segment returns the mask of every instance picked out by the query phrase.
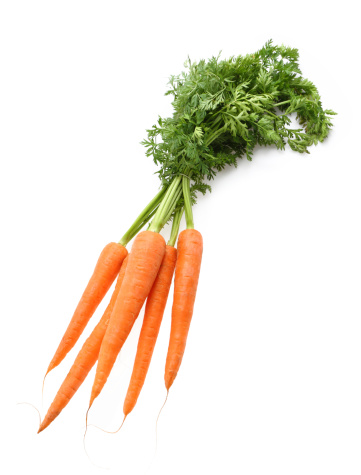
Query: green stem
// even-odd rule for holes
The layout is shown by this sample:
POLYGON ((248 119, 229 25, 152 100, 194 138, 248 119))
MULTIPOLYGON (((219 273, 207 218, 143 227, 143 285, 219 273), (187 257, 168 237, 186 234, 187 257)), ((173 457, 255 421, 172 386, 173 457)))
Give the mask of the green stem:
POLYGON ((181 187, 179 187, 177 193, 175 194, 173 199, 169 206, 169 210, 167 215, 163 218, 162 229, 168 221, 171 217, 174 210, 182 194, 182 190, 181 187))
POLYGON ((129 235, 128 242, 130 242, 138 233, 152 218, 155 214, 158 208, 155 208, 144 220, 144 221, 139 224, 138 228, 134 229, 132 233, 130 234, 129 235))
POLYGON ((211 143, 220 135, 225 131, 227 127, 225 126, 223 126, 223 127, 219 129, 209 137, 208 138, 205 142, 206 147, 207 146, 211 143))
POLYGON ((177 192, 177 190, 181 181, 181 177, 176 177, 173 181, 169 188, 169 192, 164 198, 164 199, 161 204, 161 208, 159 212, 159 216, 161 216, 165 214, 168 210, 172 203, 174 199, 174 196, 177 192))
POLYGON ((178 236, 180 224, 184 209, 182 208, 178 211, 177 211, 173 219, 172 227, 171 232, 170 238, 168 242, 168 245, 174 247, 178 236))
POLYGON ((119 242, 121 244, 125 247, 128 243, 134 236, 149 220, 155 213, 155 210, 159 207, 167 188, 168 187, 163 187, 157 194, 149 203, 143 210, 136 219, 130 228, 128 229, 119 242))
POLYGON ((278 107, 278 106, 286 104, 291 102, 291 100, 287 100, 282 102, 272 105, 274 106, 272 107, 278 107))
POLYGON ((182 180, 182 176, 176 176, 172 182, 169 186, 167 191, 161 202, 152 222, 149 228, 150 231, 156 232, 160 232, 160 231, 164 225, 164 220, 168 215, 170 210, 174 210, 174 206, 172 207, 175 195, 178 193, 178 189, 181 185, 182 180))
POLYGON ((218 122, 222 119, 220 110, 210 115, 210 117, 207 121, 206 119, 206 123, 211 124, 211 129, 212 133, 216 130, 218 126, 217 127, 218 122))
POLYGON ((194 224, 193 217, 191 200, 190 187, 190 181, 188 177, 184 176, 183 177, 182 184, 184 201, 185 217, 186 219, 187 229, 194 229, 194 224))

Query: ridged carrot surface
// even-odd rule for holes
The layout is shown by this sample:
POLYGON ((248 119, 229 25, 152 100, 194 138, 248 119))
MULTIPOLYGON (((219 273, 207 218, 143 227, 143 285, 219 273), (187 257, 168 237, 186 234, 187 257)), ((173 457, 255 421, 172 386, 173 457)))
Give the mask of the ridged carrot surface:
POLYGON ((100 349, 97 367, 91 395, 89 407, 91 406, 94 400, 100 393, 108 377, 120 350, 129 334, 138 315, 150 291, 159 270, 165 251, 166 244, 164 239, 160 234, 150 231, 143 231, 136 236, 129 257, 126 273, 117 299, 100 349))
POLYGON ((115 288, 110 301, 101 319, 83 345, 69 372, 56 395, 41 424, 38 432, 42 431, 56 418, 69 402, 81 385, 97 360, 100 348, 114 305, 122 284, 127 265, 128 257, 126 257, 122 265, 116 284, 115 288))
POLYGON ((144 383, 151 360, 159 331, 163 316, 175 268, 177 256, 177 251, 174 247, 167 245, 160 269, 147 299, 142 328, 140 333, 136 356, 130 381, 123 408, 124 415, 127 416, 133 409, 136 403, 144 383))
POLYGON ((186 229, 179 234, 177 249, 177 262, 175 272, 174 293, 172 310, 171 331, 164 376, 166 389, 169 390, 175 379, 181 364, 186 344, 189 329, 192 317, 200 271, 203 248, 203 242, 202 237, 199 231, 192 229, 186 229))
POLYGON ((50 363, 46 373, 47 374, 58 365, 60 364, 67 354, 73 347, 82 333, 89 320, 95 311, 112 284, 119 272, 124 259, 128 253, 125 247, 117 243, 111 242, 105 246, 99 257, 95 268, 63 337, 50 363))

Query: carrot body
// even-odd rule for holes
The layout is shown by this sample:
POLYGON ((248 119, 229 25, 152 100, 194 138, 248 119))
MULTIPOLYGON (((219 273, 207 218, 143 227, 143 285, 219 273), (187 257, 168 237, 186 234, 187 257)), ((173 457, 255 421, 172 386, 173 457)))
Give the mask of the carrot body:
POLYGON ((166 389, 169 390, 175 379, 181 364, 185 348, 193 311, 200 270, 203 247, 203 242, 201 234, 197 230, 191 229, 186 229, 179 234, 177 249, 178 254, 175 272, 174 293, 172 312, 171 331, 164 376, 166 389))
POLYGON ((130 332, 137 317, 150 291, 159 270, 165 251, 166 245, 164 239, 160 234, 150 231, 143 231, 135 238, 129 258, 126 273, 111 316, 110 321, 102 342, 99 354, 95 378, 92 389, 89 407, 91 406, 94 400, 100 393, 107 379, 114 364, 118 354, 130 332))
POLYGON ((126 257, 122 265, 112 297, 101 319, 92 332, 82 347, 69 372, 56 395, 50 407, 39 428, 38 433, 44 430, 62 411, 79 388, 96 362, 104 335, 117 297, 124 278, 125 272, 127 265, 128 257, 126 257))
POLYGON ((117 243, 112 242, 107 244, 100 255, 93 273, 79 302, 72 318, 60 343, 51 361, 47 370, 47 374, 60 363, 74 346, 84 329, 86 325, 112 284, 119 272, 123 261, 128 253, 125 247, 117 243))
POLYGON ((131 378, 123 408, 124 415, 126 416, 133 410, 143 386, 152 356, 159 331, 165 308, 173 276, 177 257, 177 251, 174 247, 167 245, 160 269, 147 299, 144 317, 131 378))

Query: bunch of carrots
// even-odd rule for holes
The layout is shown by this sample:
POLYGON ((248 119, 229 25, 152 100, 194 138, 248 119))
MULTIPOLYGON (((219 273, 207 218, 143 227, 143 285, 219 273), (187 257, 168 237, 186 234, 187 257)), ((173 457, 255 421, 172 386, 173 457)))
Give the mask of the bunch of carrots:
MULTIPOLYGON (((125 417, 133 410, 145 380, 155 346, 174 273, 175 279, 171 332, 164 379, 167 392, 173 383, 181 364, 192 316, 201 263, 203 245, 201 233, 194 229, 191 208, 186 208, 187 229, 180 233, 178 241, 178 250, 174 246, 177 238, 183 211, 179 211, 174 218, 171 235, 167 245, 159 230, 164 218, 170 211, 166 205, 168 200, 172 201, 172 189, 162 189, 141 214, 119 243, 112 242, 106 245, 101 253, 92 275, 61 341, 50 363, 45 376, 53 369, 59 365, 78 340, 89 320, 116 278, 116 284, 110 301, 102 317, 82 347, 41 424, 38 432, 42 431, 59 415, 78 389, 96 362, 97 366, 88 411, 103 388, 119 353, 127 338, 145 302, 147 302, 132 374, 123 409, 125 417), (149 215, 149 208, 157 207, 163 203, 149 229, 138 233, 129 254, 125 246, 134 236, 139 226, 149 215)), ((184 177, 182 186, 187 187, 188 178, 184 177)))
POLYGON ((157 165, 161 184, 160 190, 140 214, 119 242, 108 243, 101 253, 93 273, 59 345, 49 365, 45 376, 60 363, 74 346, 100 303, 116 279, 115 287, 109 303, 102 317, 82 347, 39 427, 39 432, 43 431, 64 409, 96 363, 96 372, 91 392, 88 411, 101 392, 116 360, 144 304, 145 312, 132 373, 123 408, 124 418, 134 409, 146 377, 158 335, 174 274, 174 289, 169 343, 164 376, 165 386, 168 392, 178 373, 184 353, 193 312, 201 264, 203 245, 201 233, 194 228, 192 207, 195 203, 198 192, 204 193, 210 189, 209 181, 227 165, 237 165, 237 159, 245 155, 250 161, 256 146, 273 146, 283 150, 287 144, 294 151, 308 153, 308 147, 324 140, 332 126, 330 118, 335 112, 323 109, 317 89, 311 81, 302 77, 298 62, 298 50, 283 46, 274 46, 270 40, 257 52, 224 60, 214 57, 207 62, 187 63, 188 72, 171 77, 169 94, 173 95, 174 115, 169 118, 159 118, 158 123, 148 130, 148 138, 143 143, 157 165), (168 222, 172 222, 171 236, 167 245, 160 232, 168 222), (291 128, 291 114, 295 114, 301 128, 291 128), (184 212, 187 228, 178 233, 184 212), (130 253, 125 246, 134 239, 130 253))

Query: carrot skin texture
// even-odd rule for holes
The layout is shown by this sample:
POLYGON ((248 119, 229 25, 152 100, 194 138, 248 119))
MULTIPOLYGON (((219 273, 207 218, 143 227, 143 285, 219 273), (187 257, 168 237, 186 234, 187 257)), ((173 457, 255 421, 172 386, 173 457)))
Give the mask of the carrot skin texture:
POLYGON ((79 388, 94 365, 97 360, 100 348, 114 305, 122 284, 127 266, 128 255, 124 260, 120 271, 118 277, 115 288, 110 301, 101 319, 83 345, 69 372, 57 393, 42 422, 39 428, 38 433, 44 430, 62 411, 79 388))
POLYGON ((94 400, 100 393, 105 384, 118 355, 125 341, 129 334, 138 315, 150 291, 159 270, 165 251, 166 244, 164 239, 160 234, 150 231, 143 231, 137 235, 134 241, 129 258, 126 272, 122 286, 118 296, 100 349, 95 377, 92 389, 89 406, 90 408, 94 400))
POLYGON ((139 338, 138 346, 130 382, 124 403, 123 410, 125 417, 133 410, 145 381, 147 373, 151 360, 158 335, 164 312, 175 268, 177 256, 177 250, 172 246, 167 245, 160 269, 147 299, 142 327, 139 338))
POLYGON ((99 257, 93 273, 79 302, 63 337, 48 367, 46 374, 60 364, 70 350, 73 348, 88 322, 112 284, 119 272, 124 259, 128 253, 125 247, 115 242, 111 242, 105 246, 99 257))
POLYGON ((194 229, 186 229, 179 234, 178 242, 177 246, 178 252, 177 262, 175 272, 174 293, 172 311, 171 330, 164 377, 166 389, 169 390, 173 383, 180 367, 185 349, 187 337, 192 317, 199 277, 200 271, 203 248, 203 241, 200 232, 194 229))

